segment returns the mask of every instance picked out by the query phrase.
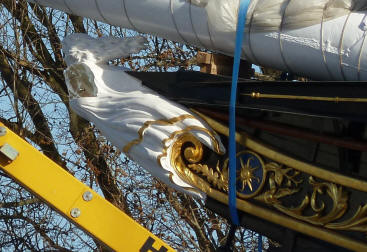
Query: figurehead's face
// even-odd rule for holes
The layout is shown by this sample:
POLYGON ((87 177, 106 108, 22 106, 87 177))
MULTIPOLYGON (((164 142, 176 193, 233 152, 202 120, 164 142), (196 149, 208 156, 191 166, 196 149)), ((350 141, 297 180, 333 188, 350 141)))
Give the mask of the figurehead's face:
POLYGON ((82 63, 74 64, 68 67, 65 71, 65 78, 69 94, 71 98, 88 97, 96 97, 98 90, 94 82, 94 75, 87 65, 82 63))

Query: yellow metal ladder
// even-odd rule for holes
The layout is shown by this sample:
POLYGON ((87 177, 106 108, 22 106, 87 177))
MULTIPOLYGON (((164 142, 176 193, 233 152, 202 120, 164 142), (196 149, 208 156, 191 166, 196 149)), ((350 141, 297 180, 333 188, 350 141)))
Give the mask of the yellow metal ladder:
POLYGON ((175 251, 161 240, 91 189, 85 185, 51 160, 13 132, 0 123, 0 168, 30 191, 39 197, 65 217, 77 225, 97 239, 116 251, 162 252, 175 251))

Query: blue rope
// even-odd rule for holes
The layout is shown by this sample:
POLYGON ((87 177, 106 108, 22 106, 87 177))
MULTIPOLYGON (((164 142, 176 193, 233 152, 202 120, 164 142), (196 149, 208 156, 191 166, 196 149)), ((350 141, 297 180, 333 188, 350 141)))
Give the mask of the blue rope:
POLYGON ((236 143, 235 136, 236 128, 236 124, 235 120, 236 114, 235 110, 237 97, 237 86, 239 70, 241 55, 246 18, 250 0, 241 0, 238 15, 238 19, 236 35, 236 42, 233 67, 232 80, 231 94, 229 110, 229 207, 230 211, 231 219, 234 225, 239 225, 239 220, 236 205, 236 143))
POLYGON ((258 252, 262 252, 263 241, 262 238, 263 238, 262 235, 259 234, 258 239, 258 252))

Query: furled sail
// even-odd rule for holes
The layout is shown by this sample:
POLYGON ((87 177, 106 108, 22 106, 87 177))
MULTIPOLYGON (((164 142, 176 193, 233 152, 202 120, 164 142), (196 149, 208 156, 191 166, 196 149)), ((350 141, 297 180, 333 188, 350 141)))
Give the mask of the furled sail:
MULTIPOLYGON (((347 15, 353 12, 367 11, 367 0, 310 0, 306 1, 296 0, 252 0, 247 15, 247 31, 256 32, 287 30, 297 29, 319 24, 322 20, 323 22, 347 15)), ((237 20, 237 10, 241 0, 228 0, 224 1, 218 0, 198 0, 199 2, 192 2, 194 5, 206 7, 209 17, 209 21, 213 28, 218 27, 222 24, 227 27, 226 31, 235 31, 237 20)))
MULTIPOLYGON (((243 46, 243 57, 256 64, 269 67, 320 80, 367 80, 367 50, 365 44, 367 27, 366 10, 367 0, 252 0, 247 16, 246 34, 243 46)), ((107 0, 29 0, 37 3, 81 16, 87 17, 142 32, 157 35, 172 40, 220 52, 229 55, 233 54, 239 0, 193 0, 189 1, 175 0, 121 0, 117 1, 107 0)))

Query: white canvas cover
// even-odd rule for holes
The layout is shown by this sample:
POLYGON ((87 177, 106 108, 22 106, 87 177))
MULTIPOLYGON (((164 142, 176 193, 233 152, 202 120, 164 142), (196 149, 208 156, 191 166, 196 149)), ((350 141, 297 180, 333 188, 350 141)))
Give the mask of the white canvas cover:
MULTIPOLYGON (((290 72, 315 79, 322 80, 367 80, 367 50, 365 45, 367 24, 366 17, 366 0, 252 0, 247 16, 246 32, 243 47, 243 57, 256 64, 290 72)), ((239 0, 77 0, 29 0, 37 3, 59 9, 67 12, 146 33, 157 35, 164 38, 216 51, 233 56, 238 7, 239 0)))

